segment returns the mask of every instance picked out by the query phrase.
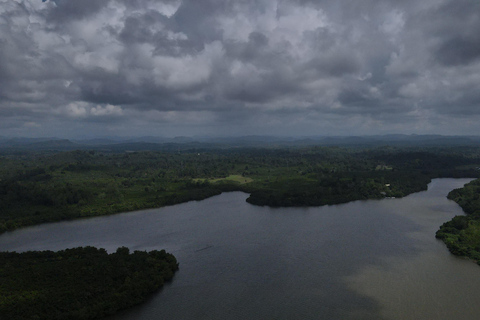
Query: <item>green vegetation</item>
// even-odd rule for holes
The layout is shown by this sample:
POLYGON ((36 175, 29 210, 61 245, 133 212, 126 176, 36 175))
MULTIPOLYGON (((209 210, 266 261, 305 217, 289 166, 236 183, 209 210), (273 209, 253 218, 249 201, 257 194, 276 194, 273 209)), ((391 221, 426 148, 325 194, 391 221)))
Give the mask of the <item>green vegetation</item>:
POLYGON ((281 207, 288 206, 319 206, 323 205, 344 203, 355 200, 374 199, 378 199, 386 197, 402 197, 411 193, 426 190, 427 185, 430 181, 429 176, 418 174, 399 173, 378 175, 373 172, 366 174, 357 173, 355 174, 350 173, 340 174, 334 177, 326 177, 320 180, 314 180, 310 181, 299 179, 280 179, 272 183, 267 187, 252 193, 247 202, 258 205, 265 205, 281 207))
POLYGON ((444 241, 451 253, 460 256, 464 256, 472 259, 476 261, 480 264, 480 179, 477 179, 464 186, 463 188, 454 190, 449 193, 448 198, 458 203, 467 215, 454 217, 451 221, 444 223, 436 233, 436 237, 444 241))
MULTIPOLYGON (((56 152, 46 151, 4 153, 0 160, 0 233, 25 226, 48 222, 111 214, 119 212, 170 205, 192 200, 199 200, 228 191, 243 191, 249 193, 248 202, 257 205, 280 206, 313 206, 342 203, 354 200, 404 196, 425 189, 432 178, 443 177, 479 177, 480 150, 474 147, 417 148, 405 147, 348 148, 330 147, 239 148, 181 149, 171 145, 166 150, 133 152, 79 151, 56 152)), ((129 253, 125 247, 110 255, 102 249, 87 247, 55 252, 0 253, 0 317, 8 319, 86 319, 100 317, 140 302, 172 276, 177 267, 176 259, 163 251, 129 253)), ((452 191, 451 196, 470 214, 466 217, 457 217, 436 236, 443 238, 454 253, 467 255, 476 259, 480 248, 478 198, 478 183, 459 191, 452 191)))
POLYGON ((199 200, 228 191, 242 191, 250 193, 248 202, 257 205, 280 206, 312 206, 341 203, 354 200, 399 197, 425 189, 430 179, 440 177, 478 177, 479 172, 475 166, 480 160, 479 148, 467 147, 427 148, 396 148, 390 147, 366 148, 312 147, 284 148, 223 148, 180 150, 173 147, 168 151, 111 153, 95 151, 38 152, 7 154, 0 158, 0 233, 25 226, 48 222, 103 215, 146 208, 159 207, 194 200, 199 200))
POLYGON ((70 319, 96 319, 144 301, 148 295, 157 290, 167 281, 171 279, 178 268, 177 262, 174 256, 163 251, 139 252, 130 253, 128 248, 122 247, 112 254, 108 254, 105 250, 92 247, 84 247, 55 252, 50 251, 18 253, 14 252, 0 252, 0 319, 47 319, 51 320, 70 319))
POLYGON ((246 177, 239 175, 230 175, 224 178, 220 178, 202 179, 193 179, 194 182, 204 182, 215 183, 225 181, 229 181, 236 182, 240 184, 244 184, 252 182, 253 180, 252 178, 246 177))

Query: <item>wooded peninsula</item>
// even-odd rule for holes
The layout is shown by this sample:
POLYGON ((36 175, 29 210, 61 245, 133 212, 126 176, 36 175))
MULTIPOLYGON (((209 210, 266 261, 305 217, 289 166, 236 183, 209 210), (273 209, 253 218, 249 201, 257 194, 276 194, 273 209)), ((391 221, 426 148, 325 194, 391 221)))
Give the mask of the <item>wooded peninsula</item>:
POLYGON ((396 148, 390 147, 362 148, 312 147, 301 148, 265 148, 193 149, 174 151, 105 152, 80 150, 64 152, 37 152, 6 155, 0 158, 0 233, 35 224, 104 215, 147 208, 161 207, 193 200, 199 200, 228 191, 243 191, 249 193, 248 202, 255 205, 282 206, 315 206, 343 203, 355 200, 400 197, 426 189, 432 178, 447 177, 479 177, 480 151, 475 147, 425 148, 396 148))

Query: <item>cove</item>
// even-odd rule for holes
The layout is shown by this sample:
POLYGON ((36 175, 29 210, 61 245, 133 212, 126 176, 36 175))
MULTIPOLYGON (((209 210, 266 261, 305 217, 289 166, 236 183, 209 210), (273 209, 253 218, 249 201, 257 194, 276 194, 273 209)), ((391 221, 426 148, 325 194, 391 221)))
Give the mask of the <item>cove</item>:
POLYGON ((441 241, 434 238, 435 232, 442 223, 463 212, 459 206, 445 197, 449 191, 462 186, 472 179, 435 179, 427 190, 399 199, 357 201, 340 205, 303 208, 274 208, 253 206, 244 201, 249 195, 239 192, 226 193, 198 202, 190 202, 173 206, 81 220, 40 225, 0 235, 0 251, 55 250, 90 245, 113 251, 120 246, 126 246, 133 250, 147 250, 164 249, 174 254, 180 263, 180 269, 171 282, 145 303, 109 318, 118 320, 137 319, 432 319, 477 319, 480 312, 480 267, 473 262, 452 256, 441 241))

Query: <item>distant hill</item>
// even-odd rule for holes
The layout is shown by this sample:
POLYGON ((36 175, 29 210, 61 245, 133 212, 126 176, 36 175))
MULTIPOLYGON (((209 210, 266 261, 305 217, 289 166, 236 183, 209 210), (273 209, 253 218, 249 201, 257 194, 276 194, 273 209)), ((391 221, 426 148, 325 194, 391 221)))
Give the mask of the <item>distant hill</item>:
POLYGON ((83 147, 71 141, 66 139, 46 138, 12 138, 13 139, 0 140, 0 151, 4 153, 7 152, 35 151, 62 151, 73 150, 78 149, 83 147))
POLYGON ((66 139, 52 138, 10 138, 0 137, 0 152, 4 154, 14 152, 46 151, 92 150, 106 152, 151 151, 178 151, 211 149, 215 148, 264 147, 296 147, 317 145, 322 146, 367 147, 394 146, 403 147, 480 146, 480 136, 474 136, 413 135, 391 134, 389 135, 355 136, 324 136, 292 137, 260 136, 256 135, 233 137, 179 137, 171 138, 146 136, 131 138, 119 137, 88 139, 71 141, 66 139))

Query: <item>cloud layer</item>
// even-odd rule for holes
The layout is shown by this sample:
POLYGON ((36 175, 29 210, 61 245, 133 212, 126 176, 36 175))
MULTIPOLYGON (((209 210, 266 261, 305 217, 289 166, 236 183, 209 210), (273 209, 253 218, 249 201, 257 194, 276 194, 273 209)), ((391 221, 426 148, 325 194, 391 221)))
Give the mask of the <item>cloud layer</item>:
POLYGON ((230 1, 226 0, 82 0, 0 0, 0 134, 73 136, 104 135, 193 135, 281 134, 286 135, 404 133, 479 134, 480 106, 480 3, 475 0, 457 0, 393 1, 361 0, 346 4, 337 1, 277 0, 230 1))

